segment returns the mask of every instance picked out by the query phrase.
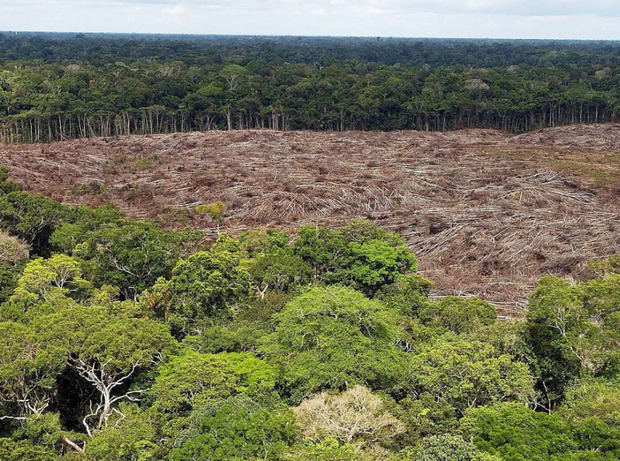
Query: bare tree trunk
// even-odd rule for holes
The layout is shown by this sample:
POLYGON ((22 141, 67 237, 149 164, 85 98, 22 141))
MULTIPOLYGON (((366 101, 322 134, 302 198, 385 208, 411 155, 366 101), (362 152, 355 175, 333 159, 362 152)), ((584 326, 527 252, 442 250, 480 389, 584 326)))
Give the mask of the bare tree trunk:
POLYGON ((85 449, 81 447, 74 442, 69 439, 64 435, 62 435, 61 439, 63 443, 67 444, 70 447, 76 451, 83 454, 85 453, 85 449))
POLYGON ((228 105, 227 107, 226 105, 225 113, 227 124, 227 128, 230 132, 232 129, 232 113, 230 105, 228 105))

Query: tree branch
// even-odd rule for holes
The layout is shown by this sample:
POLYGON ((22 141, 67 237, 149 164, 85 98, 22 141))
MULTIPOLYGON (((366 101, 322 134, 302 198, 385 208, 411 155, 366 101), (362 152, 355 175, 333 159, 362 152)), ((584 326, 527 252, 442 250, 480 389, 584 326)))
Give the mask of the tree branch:
POLYGON ((85 452, 85 448, 83 448, 78 445, 74 442, 69 439, 64 435, 62 435, 61 439, 63 443, 67 444, 69 446, 76 451, 82 454, 86 453, 85 452))

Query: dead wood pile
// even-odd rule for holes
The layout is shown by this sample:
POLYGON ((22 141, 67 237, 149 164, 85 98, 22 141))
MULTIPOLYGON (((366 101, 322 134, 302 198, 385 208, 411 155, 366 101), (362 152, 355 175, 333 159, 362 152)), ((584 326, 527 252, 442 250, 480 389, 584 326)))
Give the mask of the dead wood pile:
POLYGON ((239 132, 215 132, 77 140, 43 145, 0 146, 0 163, 29 190, 39 192, 68 203, 116 203, 132 217, 158 219, 171 227, 198 226, 213 236, 216 225, 194 211, 196 205, 221 200, 227 205, 224 227, 236 234, 256 226, 276 226, 292 230, 302 224, 340 224, 361 216, 404 235, 420 261, 421 273, 436 282, 438 294, 477 294, 493 302, 507 315, 520 315, 536 279, 544 273, 578 276, 585 261, 620 252, 620 125, 563 127, 515 136, 489 130, 470 130, 448 133, 394 132, 389 133, 239 132))

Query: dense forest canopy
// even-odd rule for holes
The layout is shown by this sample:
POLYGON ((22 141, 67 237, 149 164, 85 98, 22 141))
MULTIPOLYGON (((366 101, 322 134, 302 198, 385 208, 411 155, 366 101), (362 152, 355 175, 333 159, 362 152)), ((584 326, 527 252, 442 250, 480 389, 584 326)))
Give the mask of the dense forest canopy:
POLYGON ((102 65, 121 59, 137 59, 167 61, 181 61, 188 65, 222 64, 232 59, 243 66, 254 60, 264 60, 274 64, 297 63, 326 65, 334 62, 356 60, 377 64, 439 67, 457 65, 476 67, 497 67, 524 64, 537 66, 570 63, 577 65, 606 64, 619 64, 620 42, 597 41, 472 39, 455 39, 335 37, 187 35, 64 33, 0 32, 0 60, 37 59, 47 63, 80 61, 102 65))
MULTIPOLYGON (((48 198, 23 192, 0 168, 0 459, 10 461, 296 460, 485 461, 610 461, 620 458, 620 256, 592 262, 580 281, 544 276, 531 295, 526 319, 500 321, 492 304, 470 297, 431 298, 432 282, 417 274, 417 260, 400 236, 361 219, 338 228, 307 225, 293 234, 273 229, 253 229, 235 239, 222 232, 215 242, 205 243, 199 231, 167 232, 155 223, 129 220, 115 207, 68 207, 48 198)), ((217 203, 197 206, 215 221, 221 220, 226 209, 217 203)))
POLYGON ((565 41, 299 37, 113 35, 97 34, 48 34, 0 32, 0 139, 11 142, 39 142, 79 137, 221 129, 395 130, 399 129, 444 130, 471 127, 495 128, 517 132, 570 123, 593 123, 615 120, 620 109, 620 42, 565 41))

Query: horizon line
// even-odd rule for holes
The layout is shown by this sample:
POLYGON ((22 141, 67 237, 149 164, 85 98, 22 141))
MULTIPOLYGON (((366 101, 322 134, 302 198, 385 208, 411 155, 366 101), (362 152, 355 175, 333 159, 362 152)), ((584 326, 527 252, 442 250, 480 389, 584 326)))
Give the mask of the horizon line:
POLYGON ((556 42, 598 42, 619 43, 620 39, 565 38, 546 38, 542 37, 536 38, 494 37, 455 37, 411 36, 365 35, 301 35, 279 34, 235 34, 209 33, 155 32, 120 32, 98 31, 55 31, 33 30, 0 30, 0 34, 32 34, 85 35, 100 35, 121 36, 125 35, 142 36, 177 37, 203 37, 226 38, 232 37, 249 38, 318 38, 341 39, 375 39, 398 40, 452 40, 475 41, 533 41, 556 42))

